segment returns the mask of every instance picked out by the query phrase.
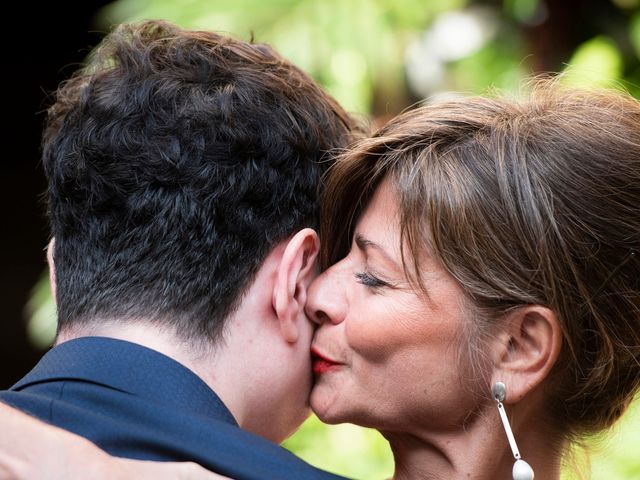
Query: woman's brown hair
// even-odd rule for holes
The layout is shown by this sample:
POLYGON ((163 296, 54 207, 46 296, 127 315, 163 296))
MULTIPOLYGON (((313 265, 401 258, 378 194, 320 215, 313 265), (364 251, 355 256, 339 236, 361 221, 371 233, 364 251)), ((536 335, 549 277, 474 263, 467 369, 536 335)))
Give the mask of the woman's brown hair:
POLYGON ((391 179, 399 198, 405 269, 421 289, 428 290, 420 281, 420 252, 429 251, 462 286, 478 314, 474 318, 476 334, 483 334, 509 310, 525 304, 541 304, 555 311, 564 334, 563 349, 547 388, 549 422, 571 436, 599 431, 615 421, 634 397, 640 382, 640 185, 640 103, 625 92, 607 89, 583 90, 561 86, 557 81, 539 80, 524 100, 507 97, 470 97, 416 108, 397 117, 368 139, 361 141, 335 164, 327 178, 322 217, 323 259, 325 267, 342 258, 348 251, 355 222, 383 177, 391 179))

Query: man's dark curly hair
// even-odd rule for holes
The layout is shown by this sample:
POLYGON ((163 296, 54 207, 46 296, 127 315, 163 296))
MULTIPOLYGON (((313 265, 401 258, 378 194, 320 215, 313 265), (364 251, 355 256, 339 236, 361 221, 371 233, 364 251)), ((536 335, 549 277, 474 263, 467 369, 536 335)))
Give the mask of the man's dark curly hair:
POLYGON ((248 43, 211 32, 183 30, 162 20, 120 25, 105 37, 86 65, 61 86, 49 111, 43 138, 43 162, 48 181, 48 208, 54 244, 59 329, 102 320, 133 320, 142 318, 173 328, 183 339, 216 341, 224 322, 272 248, 302 227, 317 225, 319 181, 334 151, 346 147, 360 127, 316 82, 266 45, 248 43))

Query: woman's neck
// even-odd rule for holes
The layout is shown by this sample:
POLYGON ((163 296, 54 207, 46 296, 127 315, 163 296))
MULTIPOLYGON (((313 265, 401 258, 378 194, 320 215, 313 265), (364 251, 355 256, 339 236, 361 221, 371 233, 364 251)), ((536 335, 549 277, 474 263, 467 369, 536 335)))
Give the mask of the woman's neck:
MULTIPOLYGON (((422 431, 416 430, 410 433, 385 431, 381 432, 389 442, 394 456, 395 466, 394 480, 455 479, 496 480, 511 480, 514 459, 496 409, 487 411, 464 428, 458 428, 443 432, 433 432, 426 429, 422 431)), ((560 463, 563 450, 539 421, 524 419, 516 425, 512 425, 521 455, 533 468, 536 478, 551 480, 560 479, 560 463)))

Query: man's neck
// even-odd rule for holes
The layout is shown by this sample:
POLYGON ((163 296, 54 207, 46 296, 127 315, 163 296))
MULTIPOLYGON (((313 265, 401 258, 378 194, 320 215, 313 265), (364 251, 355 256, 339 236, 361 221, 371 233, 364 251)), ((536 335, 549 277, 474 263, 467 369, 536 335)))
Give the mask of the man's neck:
POLYGON ((213 346, 207 346, 204 342, 198 345, 180 338, 172 329, 164 327, 155 322, 140 320, 132 321, 102 320, 90 323, 91 324, 73 326, 59 331, 55 344, 57 345, 70 340, 85 337, 104 337, 127 341, 154 350, 167 356, 189 369, 207 384, 221 399, 236 419, 241 424, 236 414, 239 408, 231 399, 225 397, 224 391, 229 389, 219 384, 218 379, 210 372, 215 369, 217 349, 213 346))
MULTIPOLYGON (((59 333, 56 344, 82 337, 97 336, 129 341, 162 353, 188 368, 204 381, 217 395, 229 410, 240 427, 278 443, 291 433, 287 427, 283 432, 278 427, 279 423, 287 423, 277 421, 280 412, 277 406, 268 401, 268 391, 273 389, 273 379, 263 371, 255 366, 260 350, 256 344, 251 349, 247 349, 248 342, 242 328, 230 328, 225 337, 216 346, 195 345, 182 339, 173 331, 146 320, 126 321, 106 320, 102 319, 91 324, 75 326, 63 330, 59 333)), ((251 334, 255 337, 255 328, 251 334)))
POLYGON ((70 327, 60 331, 55 342, 56 345, 76 338, 94 336, 112 338, 131 342, 157 351, 180 363, 196 373, 202 378, 202 375, 197 371, 201 369, 199 364, 209 359, 213 354, 214 348, 203 345, 196 345, 180 338, 172 329, 163 327, 149 321, 141 320, 131 321, 102 320, 89 324, 70 327))

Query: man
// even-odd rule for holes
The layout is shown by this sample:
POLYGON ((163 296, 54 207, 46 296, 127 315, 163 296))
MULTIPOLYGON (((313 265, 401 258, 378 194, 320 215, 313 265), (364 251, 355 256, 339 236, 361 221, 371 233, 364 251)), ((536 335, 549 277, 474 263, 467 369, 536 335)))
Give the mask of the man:
POLYGON ((313 329, 304 312, 307 287, 315 273, 318 238, 312 228, 317 222, 317 189, 331 152, 347 145, 359 129, 350 117, 308 77, 265 45, 252 45, 208 32, 185 31, 159 20, 121 26, 104 39, 89 63, 58 91, 55 104, 50 108, 43 139, 43 162, 48 181, 49 216, 53 237, 48 250, 52 284, 57 303, 59 328, 56 345, 26 377, 0 396, 0 400, 85 437, 112 454, 135 459, 191 461, 229 477, 252 479, 321 479, 338 477, 311 467, 276 445, 293 432, 308 415, 308 395, 311 384, 309 345, 313 329))

